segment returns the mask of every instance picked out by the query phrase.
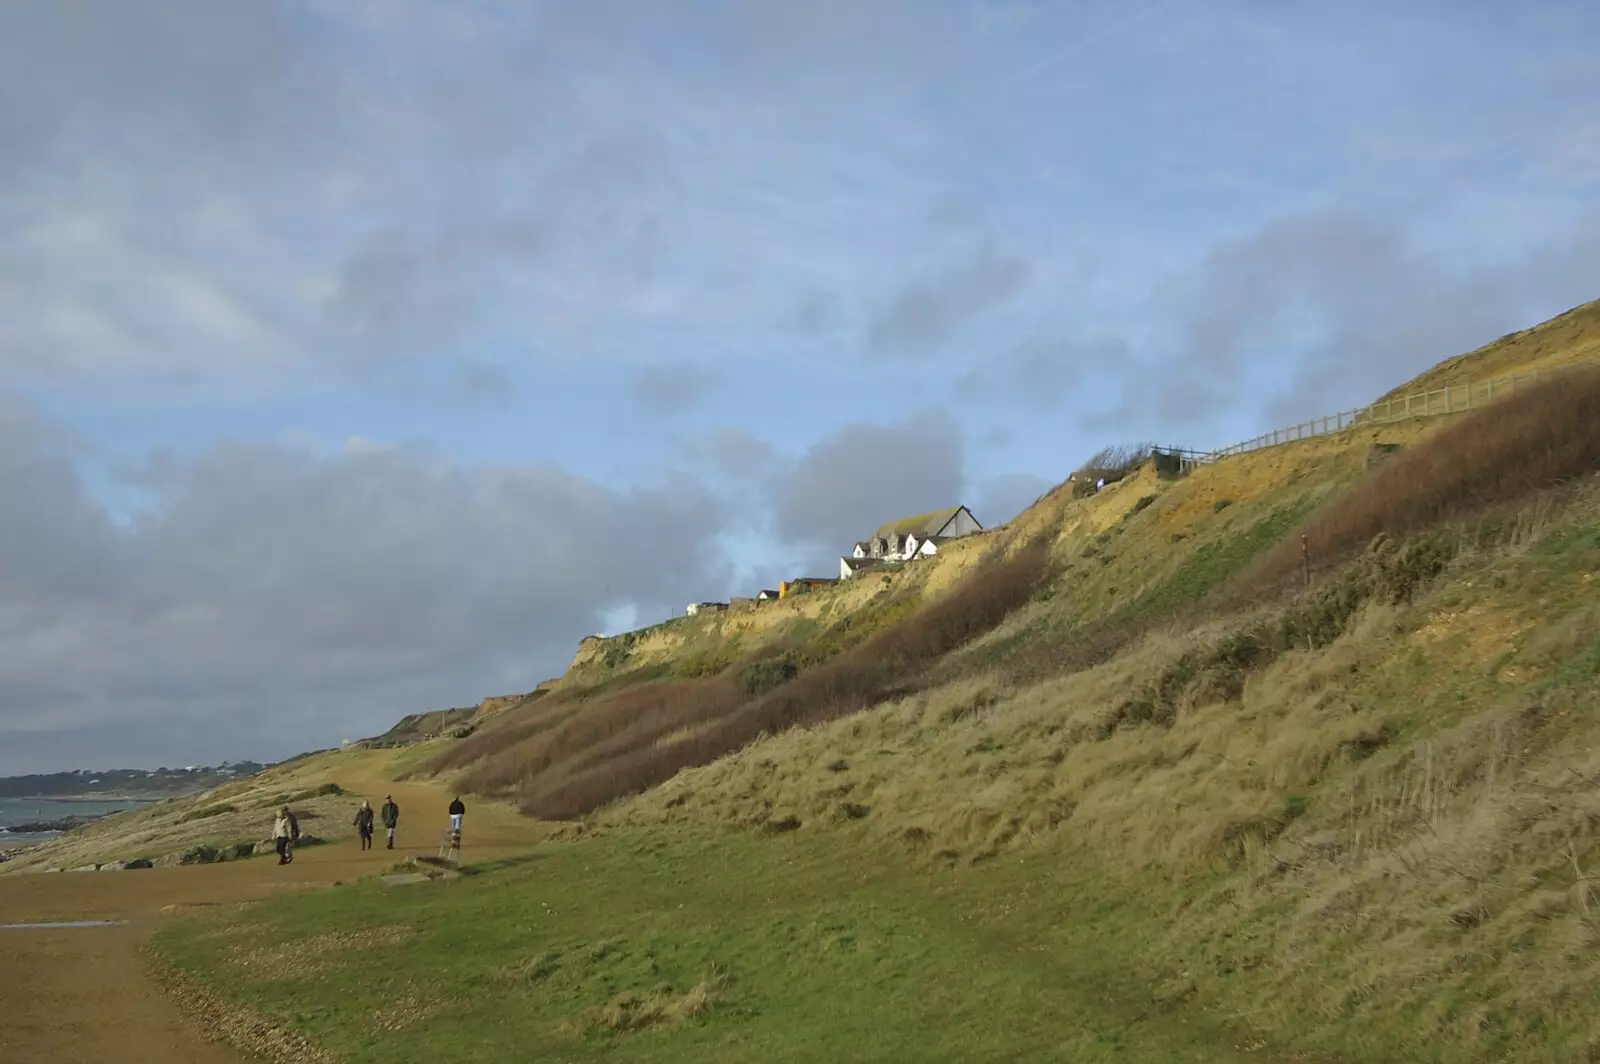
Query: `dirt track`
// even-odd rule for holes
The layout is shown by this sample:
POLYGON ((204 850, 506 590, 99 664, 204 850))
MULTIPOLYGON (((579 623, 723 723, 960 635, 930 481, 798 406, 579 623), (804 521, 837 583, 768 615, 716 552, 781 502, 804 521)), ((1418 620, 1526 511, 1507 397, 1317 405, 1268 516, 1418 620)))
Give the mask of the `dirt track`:
MULTIPOLYGON (((361 852, 350 828, 327 844, 300 851, 291 865, 279 867, 274 855, 215 865, 114 872, 49 873, 0 876, 0 923, 76 920, 127 920, 127 926, 49 929, 0 929, 0 1060, 10 1064, 72 1064, 113 1060, 130 1064, 239 1064, 241 1058, 224 1045, 208 1042, 176 1003, 161 995, 139 950, 156 925, 189 907, 259 899, 284 890, 310 889, 371 874, 409 855, 435 854, 449 796, 428 783, 391 783, 381 778, 388 756, 376 755, 357 766, 340 766, 339 781, 352 795, 351 812, 364 796, 376 807, 387 792, 403 810, 395 851, 385 850, 380 824, 373 851, 361 852)), ((485 858, 528 848, 544 834, 544 827, 505 808, 470 802, 463 832, 464 859, 485 858)))

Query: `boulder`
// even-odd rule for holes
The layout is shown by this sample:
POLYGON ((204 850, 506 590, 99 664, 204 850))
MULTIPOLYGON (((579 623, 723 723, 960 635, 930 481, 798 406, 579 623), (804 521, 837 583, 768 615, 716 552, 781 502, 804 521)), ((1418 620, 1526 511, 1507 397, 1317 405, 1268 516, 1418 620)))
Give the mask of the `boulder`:
POLYGON ((99 871, 121 871, 126 867, 126 863, 119 861, 102 863, 99 867, 99 871))
POLYGON ((221 853, 215 848, 199 844, 186 850, 165 855, 153 862, 156 867, 182 866, 213 863, 221 859, 221 853))
POLYGON ((86 864, 88 865, 79 866, 69 869, 70 872, 91 872, 98 871, 100 865, 96 864, 86 864))
POLYGON ((150 859, 138 858, 129 861, 125 863, 124 868, 128 870, 132 870, 149 869, 153 867, 153 863, 150 859))

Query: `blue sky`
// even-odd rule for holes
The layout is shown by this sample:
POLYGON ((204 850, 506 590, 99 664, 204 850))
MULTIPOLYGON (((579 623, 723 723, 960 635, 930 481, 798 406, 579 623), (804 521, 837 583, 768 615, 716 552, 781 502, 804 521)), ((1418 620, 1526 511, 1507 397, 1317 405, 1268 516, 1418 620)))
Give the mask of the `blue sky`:
POLYGON ((14 500, 0 529, 0 771, 280 756, 379 729, 403 713, 500 694, 560 671, 580 636, 824 567, 852 538, 893 516, 961 500, 997 524, 1104 444, 1148 438, 1206 448, 1365 400, 1441 359, 1600 295, 1600 12, 1593 4, 817 0, 424 4, 421 0, 126 4, 67 0, 0 11, 0 480, 14 500))

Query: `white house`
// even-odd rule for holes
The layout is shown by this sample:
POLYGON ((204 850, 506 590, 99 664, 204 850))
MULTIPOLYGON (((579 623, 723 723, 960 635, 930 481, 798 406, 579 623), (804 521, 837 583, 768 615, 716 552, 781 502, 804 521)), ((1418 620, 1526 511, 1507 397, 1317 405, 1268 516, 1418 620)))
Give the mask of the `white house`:
POLYGON ((695 616, 703 612, 725 611, 729 608, 729 604, 724 602, 702 602, 689 604, 685 611, 687 616, 695 616))
POLYGON ((873 564, 896 561, 907 561, 935 555, 944 542, 982 531, 983 527, 963 504, 888 523, 878 529, 869 539, 855 543, 850 556, 841 558, 841 579, 848 579, 873 564))
POLYGON ((924 543, 930 539, 940 542, 961 537, 983 531, 983 527, 965 505, 959 505, 887 523, 878 529, 866 543, 868 555, 905 560, 917 556, 924 543))
POLYGON ((947 541, 951 537, 929 536, 920 537, 915 533, 909 533, 906 538, 903 554, 908 560, 920 557, 930 557, 936 555, 940 544, 947 541))

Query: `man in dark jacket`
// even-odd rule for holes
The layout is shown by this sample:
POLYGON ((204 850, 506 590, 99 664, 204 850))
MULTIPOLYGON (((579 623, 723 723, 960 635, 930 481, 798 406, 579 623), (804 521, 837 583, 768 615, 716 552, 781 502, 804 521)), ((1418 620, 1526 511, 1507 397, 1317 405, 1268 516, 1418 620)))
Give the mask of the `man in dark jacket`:
POLYGON ((291 810, 286 808, 284 812, 287 819, 290 832, 291 844, 288 850, 286 863, 292 863, 294 858, 293 854, 294 848, 298 845, 301 835, 296 814, 291 810))
POLYGON ((374 827, 374 812, 371 808, 369 802, 364 800, 355 817, 354 823, 358 830, 362 851, 370 849, 372 845, 372 838, 374 827))
POLYGON ((463 803, 457 795, 449 806, 450 823, 452 832, 460 832, 465 808, 463 803))
POLYGON ((399 816, 399 811, 391 796, 386 796, 384 804, 380 812, 381 820, 386 829, 387 841, 387 849, 393 849, 396 829, 399 816))

